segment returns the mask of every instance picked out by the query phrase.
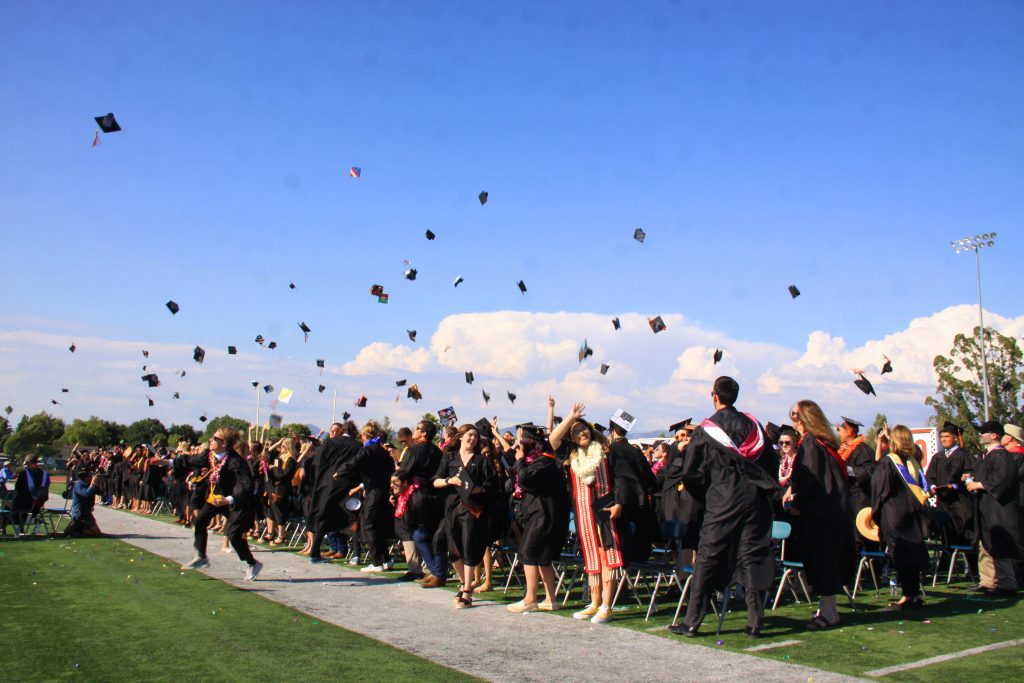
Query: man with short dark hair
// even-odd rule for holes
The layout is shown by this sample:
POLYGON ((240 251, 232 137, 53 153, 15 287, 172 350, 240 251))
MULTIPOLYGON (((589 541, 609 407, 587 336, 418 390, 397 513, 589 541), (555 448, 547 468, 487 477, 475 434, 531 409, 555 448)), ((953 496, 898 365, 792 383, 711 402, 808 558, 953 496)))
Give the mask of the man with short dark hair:
MULTIPOLYGON (((25 468, 19 473, 15 485, 15 493, 12 506, 15 532, 19 535, 25 535, 27 521, 41 511, 49 495, 50 478, 47 472, 39 467, 39 455, 31 454, 25 457, 25 468)), ((40 523, 37 518, 34 531, 38 529, 40 523)))
POLYGON ((986 595, 1001 597, 1015 595, 1018 589, 1014 561, 1020 558, 1019 525, 1019 474, 1013 458, 999 441, 1006 434, 1001 423, 987 420, 977 430, 985 452, 975 468, 972 481, 967 482, 966 489, 977 497, 977 524, 979 531, 979 561, 980 585, 986 595))

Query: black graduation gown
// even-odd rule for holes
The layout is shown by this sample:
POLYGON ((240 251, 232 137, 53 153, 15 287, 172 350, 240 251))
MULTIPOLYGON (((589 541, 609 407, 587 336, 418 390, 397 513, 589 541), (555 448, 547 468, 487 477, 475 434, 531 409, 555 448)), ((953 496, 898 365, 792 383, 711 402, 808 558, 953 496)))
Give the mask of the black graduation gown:
POLYGON ((361 537, 366 543, 383 542, 394 535, 394 509, 389 499, 390 493, 390 481, 395 469, 394 460, 381 444, 377 443, 362 447, 343 474, 345 478, 353 478, 364 487, 362 504, 359 514, 361 537))
POLYGON ((613 492, 616 504, 622 505, 622 512, 616 523, 620 544, 625 562, 646 561, 650 553, 655 533, 653 512, 649 504, 649 493, 656 483, 655 476, 641 451, 623 439, 617 439, 611 443, 608 455, 608 465, 613 481, 613 492))
POLYGON ((41 468, 31 469, 26 467, 17 477, 15 484, 15 493, 12 505, 13 509, 20 512, 33 512, 42 509, 49 496, 50 477, 41 468), (30 491, 29 478, 31 477, 32 487, 30 491), (46 482, 43 486, 44 478, 46 482), (36 495, 32 495, 33 491, 36 495))
POLYGON ((458 449, 445 453, 432 479, 447 479, 458 476, 465 481, 463 473, 467 474, 474 488, 480 487, 483 491, 468 494, 465 499, 454 486, 442 490, 447 494, 444 503, 444 520, 449 552, 453 557, 473 566, 480 564, 490 541, 490 516, 493 512, 493 501, 499 486, 498 474, 493 463, 484 453, 475 453, 464 466, 458 449))
POLYGON ((956 488, 939 488, 936 492, 939 508, 944 514, 940 516, 944 522, 947 542, 952 545, 972 545, 977 538, 974 520, 974 502, 967 490, 962 478, 965 473, 974 469, 974 457, 958 446, 948 451, 940 451, 933 455, 926 471, 926 478, 930 485, 945 487, 955 483, 956 488))
POLYGON ((798 530, 802 558, 809 578, 818 592, 823 595, 834 595, 841 592, 844 585, 852 585, 857 563, 854 538, 855 530, 845 472, 840 470, 841 465, 813 435, 807 434, 802 437, 794 463, 790 484, 794 493, 793 506, 801 514, 792 516, 798 530))
POLYGON ((846 462, 847 466, 853 469, 853 476, 849 478, 851 507, 854 518, 861 509, 872 506, 872 479, 877 463, 875 459, 875 453, 865 443, 861 443, 850 455, 846 462))
POLYGON ((439 528, 443 519, 442 495, 439 490, 433 488, 432 481, 442 459, 442 453, 436 445, 430 442, 421 442, 408 447, 395 474, 399 481, 408 484, 419 481, 420 487, 410 497, 403 516, 403 522, 409 533, 421 526, 432 534, 439 528))
POLYGON ((315 480, 310 511, 312 519, 311 526, 315 533, 325 533, 345 529, 351 525, 353 520, 349 512, 343 508, 342 503, 348 492, 359 483, 351 473, 344 474, 345 467, 359 452, 361 445, 355 438, 345 435, 326 440, 315 458, 315 480), (344 475, 334 479, 334 474, 340 472, 344 475))
MULTIPOLYGON (((254 525, 254 489, 252 472, 248 463, 234 451, 228 451, 224 461, 218 472, 218 482, 210 482, 207 477, 207 490, 211 485, 214 494, 226 497, 231 496, 235 502, 227 508, 220 508, 220 513, 228 516, 225 532, 228 537, 241 536, 254 525)), ((188 463, 194 467, 209 467, 209 453, 188 458, 188 463)))
MULTIPOLYGON (((695 496, 703 498, 705 509, 695 565, 701 583, 723 589, 732 578, 749 590, 763 591, 771 588, 775 567, 771 538, 772 513, 770 499, 778 484, 774 473, 770 473, 758 462, 763 458, 769 461, 772 448, 766 441, 759 457, 753 462, 728 449, 709 436, 703 428, 697 428, 686 450, 681 476, 686 487, 695 496)), ((762 429, 733 407, 727 407, 716 412, 710 419, 727 434, 734 444, 743 444, 753 429, 762 429)))
POLYGON ((984 490, 975 492, 977 504, 977 525, 980 539, 988 553, 995 559, 1017 559, 1021 557, 1020 547, 1019 472, 1012 456, 1005 448, 999 447, 987 452, 975 467, 973 478, 984 485, 984 490))
POLYGON ((267 468, 267 489, 270 513, 275 523, 280 524, 286 524, 291 515, 292 505, 292 481, 297 467, 295 458, 289 457, 283 466, 278 459, 275 465, 267 468))
POLYGON ((888 554, 892 557, 895 568, 900 571, 927 570, 929 565, 925 542, 923 508, 910 492, 895 464, 885 455, 874 470, 871 479, 871 501, 872 517, 879 528, 880 541, 888 554))
POLYGON ((526 458, 516 460, 513 471, 523 494, 516 509, 516 520, 522 530, 519 554, 524 565, 547 566, 559 558, 568 530, 571 500, 568 494, 564 470, 554 456, 541 454, 528 463, 526 458))
POLYGON ((694 495, 689 487, 683 481, 683 476, 686 453, 674 445, 670 448, 664 465, 657 476, 661 491, 661 514, 663 521, 681 521, 686 523, 685 533, 682 539, 665 539, 673 549, 689 549, 694 550, 698 547, 700 532, 704 515, 704 500, 705 492, 703 488, 699 491, 699 497, 694 495))

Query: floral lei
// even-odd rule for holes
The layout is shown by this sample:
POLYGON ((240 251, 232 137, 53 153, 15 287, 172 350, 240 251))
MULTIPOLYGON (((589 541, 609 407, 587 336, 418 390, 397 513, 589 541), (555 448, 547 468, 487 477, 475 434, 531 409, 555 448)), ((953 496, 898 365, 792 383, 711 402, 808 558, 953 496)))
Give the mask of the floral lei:
POLYGON ((585 450, 578 447, 571 461, 570 466, 575 474, 583 483, 588 485, 592 484, 596 477, 599 468, 602 462, 606 458, 603 448, 599 442, 592 441, 585 450))
POLYGON ((865 442, 865 435, 859 435, 847 444, 841 445, 838 452, 844 463, 846 462, 859 445, 865 442))
POLYGON ((226 456, 219 464, 215 454, 211 452, 209 455, 209 459, 211 470, 208 478, 211 484, 216 484, 219 480, 219 472, 227 458, 226 456))

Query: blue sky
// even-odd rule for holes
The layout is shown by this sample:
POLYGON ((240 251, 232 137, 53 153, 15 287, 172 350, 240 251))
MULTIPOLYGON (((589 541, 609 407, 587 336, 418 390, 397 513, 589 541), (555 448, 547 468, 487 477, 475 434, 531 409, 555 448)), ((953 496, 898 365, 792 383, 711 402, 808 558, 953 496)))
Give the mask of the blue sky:
MULTIPOLYGON (((341 367, 374 342, 425 348, 444 319, 464 313, 682 314, 688 323, 725 337, 804 351, 809 335, 821 330, 858 348, 954 305, 976 303, 973 259, 952 253, 950 239, 998 230, 998 247, 983 254, 986 308, 1011 319, 1023 313, 1016 285, 1024 172, 1022 3, 787 3, 118 3, 5 3, 0 9, 0 95, 10 113, 0 174, 0 236, 4 245, 4 330, 213 348, 234 344, 254 354, 261 373, 294 384, 316 357, 341 367), (113 111, 124 129, 91 148, 95 116, 113 111), (391 303, 379 306, 367 291, 374 282, 385 285, 391 303), (278 352, 264 352, 251 342, 257 333, 280 342, 278 352), (416 282, 403 280, 404 258, 420 271, 416 282), (302 344, 300 320, 314 328, 309 344, 302 344), (170 298, 183 306, 173 318, 162 305, 170 298), (792 282, 804 293, 793 302, 785 289, 792 282), (644 245, 631 239, 636 226, 649 235, 644 245), (406 329, 419 330, 418 345, 407 342, 406 329)), ((30 346, 5 360, 67 374, 72 359, 30 346)), ((610 360, 628 364, 630 353, 678 355, 683 351, 671 328, 610 360)), ((562 368, 507 377, 506 385, 561 381, 576 363, 574 347, 562 368)), ((26 413, 45 407, 30 388, 8 380, 4 399, 26 413)), ((126 368, 119 397, 136 402, 106 417, 135 418, 142 389, 126 368)), ((208 388, 230 402, 241 383, 234 376, 208 388)), ((560 331, 575 344, 607 330, 581 327, 560 331)), ((66 416, 101 411, 83 398, 66 416)), ((60 384, 43 369, 34 384, 60 384)), ((186 367, 192 353, 164 362, 186 367)), ((423 385, 448 383, 442 372, 423 385)), ((461 396, 446 384, 441 399, 461 396)), ((637 372, 634 390, 649 380, 637 372)))

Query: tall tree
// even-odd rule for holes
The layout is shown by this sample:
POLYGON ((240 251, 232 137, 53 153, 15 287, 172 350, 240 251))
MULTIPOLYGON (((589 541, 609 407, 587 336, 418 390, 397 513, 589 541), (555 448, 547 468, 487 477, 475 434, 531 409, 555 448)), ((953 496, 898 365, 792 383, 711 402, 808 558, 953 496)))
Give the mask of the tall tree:
POLYGON ((244 439, 247 432, 249 423, 245 420, 227 415, 223 415, 209 420, 203 433, 202 440, 208 441, 217 430, 222 427, 238 430, 244 439))
POLYGON ((875 417, 872 425, 865 434, 865 443, 871 447, 874 450, 877 444, 877 436, 888 422, 885 414, 881 413, 877 413, 875 417))
MULTIPOLYGON (((935 396, 926 398, 925 403, 936 411, 930 422, 938 427, 948 420, 964 429, 965 446, 976 453, 981 449, 976 432, 970 427, 984 421, 984 400, 982 358, 979 345, 979 328, 975 327, 972 337, 960 333, 955 336, 949 356, 937 355, 932 363, 939 377, 935 396)), ((1020 424, 1022 415, 1020 401, 1024 377, 1021 348, 1013 337, 1003 335, 991 328, 985 328, 985 355, 987 362, 990 419, 1003 423, 1020 424)))
POLYGON ((192 444, 197 444, 201 437, 200 433, 191 424, 173 424, 168 430, 168 445, 174 446, 183 441, 192 444))
POLYGON ((167 431, 162 422, 154 418, 145 418, 128 425, 124 434, 124 440, 130 445, 162 443, 166 439, 167 431))
POLYGON ((32 416, 23 416, 17 428, 4 442, 4 450, 11 455, 21 455, 31 452, 35 452, 41 455, 55 455, 58 451, 56 444, 65 431, 65 425, 62 419, 50 415, 44 411, 32 416))
POLYGON ((109 429, 106 422, 97 417, 93 416, 86 420, 76 419, 66 427, 63 437, 63 442, 70 445, 77 443, 83 446, 96 447, 107 446, 115 443, 114 436, 109 429))

